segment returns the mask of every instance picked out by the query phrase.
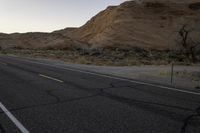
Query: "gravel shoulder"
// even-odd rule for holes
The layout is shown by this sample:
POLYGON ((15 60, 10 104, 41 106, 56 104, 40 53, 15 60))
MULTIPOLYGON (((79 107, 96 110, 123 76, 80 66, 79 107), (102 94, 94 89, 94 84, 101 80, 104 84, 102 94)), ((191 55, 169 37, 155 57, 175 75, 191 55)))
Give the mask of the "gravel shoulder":
POLYGON ((171 86, 177 88, 190 90, 198 92, 200 92, 200 66, 187 66, 175 65, 174 67, 174 71, 173 82, 171 85, 171 65, 162 65, 158 66, 154 65, 132 66, 117 67, 109 66, 102 66, 88 65, 78 64, 68 63, 61 61, 49 59, 34 58, 27 58, 34 61, 41 62, 62 67, 68 67, 76 69, 82 70, 99 73, 103 74, 110 75, 137 80, 152 83, 159 84, 167 86, 171 86))

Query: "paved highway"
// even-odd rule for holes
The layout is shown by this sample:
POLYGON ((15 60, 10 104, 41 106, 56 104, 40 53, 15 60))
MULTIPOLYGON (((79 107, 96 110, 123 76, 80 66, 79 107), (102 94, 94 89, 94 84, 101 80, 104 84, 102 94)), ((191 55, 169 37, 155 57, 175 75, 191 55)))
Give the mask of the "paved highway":
POLYGON ((162 86, 142 83, 129 80, 82 71, 70 68, 57 66, 39 62, 34 60, 8 56, 0 56, 0 133, 72 133, 200 133, 200 94, 195 92, 185 91, 162 86))

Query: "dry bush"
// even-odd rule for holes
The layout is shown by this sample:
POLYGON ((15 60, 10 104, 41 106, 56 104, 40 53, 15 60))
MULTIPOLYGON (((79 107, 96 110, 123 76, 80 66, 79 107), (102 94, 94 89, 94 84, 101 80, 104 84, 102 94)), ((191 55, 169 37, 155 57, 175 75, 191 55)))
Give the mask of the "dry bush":
POLYGON ((198 3, 193 3, 189 5, 189 8, 193 10, 199 10, 200 8, 200 2, 196 2, 198 3))
POLYGON ((145 5, 146 7, 151 8, 162 8, 167 6, 163 3, 155 2, 146 2, 145 5))
POLYGON ((90 60, 89 60, 85 57, 83 56, 81 56, 79 57, 74 60, 76 62, 74 63, 83 64, 91 64, 90 60))
POLYGON ((176 55, 178 56, 182 56, 183 60, 185 57, 187 60, 192 62, 195 63, 198 61, 199 61, 198 56, 200 52, 200 40, 195 39, 194 40, 193 35, 192 33, 196 30, 193 28, 191 28, 186 24, 182 26, 178 32, 178 38, 177 43, 178 47, 177 51, 180 52, 176 55))

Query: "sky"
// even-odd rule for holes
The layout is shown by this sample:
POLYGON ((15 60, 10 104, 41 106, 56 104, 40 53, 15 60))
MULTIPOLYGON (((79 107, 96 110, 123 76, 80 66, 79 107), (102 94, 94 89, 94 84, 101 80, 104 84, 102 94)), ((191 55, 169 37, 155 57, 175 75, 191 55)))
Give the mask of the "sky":
POLYGON ((50 32, 56 30, 63 29, 67 27, 77 27, 81 26, 87 22, 88 20, 99 12, 103 10, 110 5, 117 5, 123 2, 125 0, 0 0, 0 32, 7 33, 12 33, 17 32, 21 33, 28 32, 50 32))

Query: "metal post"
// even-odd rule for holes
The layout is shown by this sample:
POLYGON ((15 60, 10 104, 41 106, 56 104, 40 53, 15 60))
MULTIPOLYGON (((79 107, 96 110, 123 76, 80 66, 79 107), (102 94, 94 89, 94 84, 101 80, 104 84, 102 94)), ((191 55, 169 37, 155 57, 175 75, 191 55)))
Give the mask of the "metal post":
POLYGON ((173 85, 173 81, 174 71, 174 63, 172 61, 171 68, 171 85, 173 85))

